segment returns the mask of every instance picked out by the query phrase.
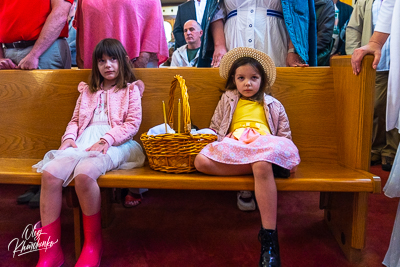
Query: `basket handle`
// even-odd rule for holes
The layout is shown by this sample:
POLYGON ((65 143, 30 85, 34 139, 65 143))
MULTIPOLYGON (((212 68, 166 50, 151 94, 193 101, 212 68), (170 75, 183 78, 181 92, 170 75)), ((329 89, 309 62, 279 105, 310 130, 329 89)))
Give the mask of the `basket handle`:
POLYGON ((168 107, 168 120, 169 124, 173 129, 173 122, 174 100, 174 96, 175 90, 179 83, 182 95, 183 115, 183 128, 185 133, 189 133, 191 131, 190 110, 189 102, 188 98, 189 98, 187 91, 187 87, 185 83, 185 79, 181 76, 179 75, 175 75, 170 88, 168 107))

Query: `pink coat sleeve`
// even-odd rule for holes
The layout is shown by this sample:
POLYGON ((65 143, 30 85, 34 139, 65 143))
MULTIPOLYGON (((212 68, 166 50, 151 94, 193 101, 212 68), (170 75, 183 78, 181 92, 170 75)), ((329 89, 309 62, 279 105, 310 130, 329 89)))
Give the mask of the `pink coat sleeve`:
POLYGON ((222 98, 219 101, 217 106, 215 110, 212 118, 210 124, 210 129, 214 130, 217 133, 218 137, 218 141, 220 141, 225 137, 226 133, 224 134, 220 131, 222 131, 221 126, 223 119, 225 109, 224 106, 224 102, 222 98))
POLYGON ((78 86, 78 91, 80 92, 80 96, 78 98, 73 114, 72 118, 68 124, 65 132, 63 136, 62 137, 62 142, 63 142, 67 139, 72 139, 75 141, 77 137, 78 133, 78 123, 80 106, 82 98, 82 93, 85 89, 86 86, 87 88, 87 84, 83 82, 80 82, 78 86))
POLYGON ((292 139, 291 132, 290 128, 289 121, 287 114, 284 107, 280 102, 276 110, 279 112, 278 118, 278 124, 277 131, 276 135, 278 136, 285 137, 291 140, 292 139))
MULTIPOLYGON (((125 117, 123 122, 115 121, 116 125, 112 125, 113 128, 109 131, 102 137, 111 145, 118 146, 133 138, 138 131, 141 123, 142 117, 142 110, 141 101, 142 91, 144 88, 143 84, 141 81, 129 85, 127 89, 129 94, 128 105, 125 117)), ((124 110, 120 112, 125 112, 124 110)), ((113 118, 110 119, 113 121, 113 118)))

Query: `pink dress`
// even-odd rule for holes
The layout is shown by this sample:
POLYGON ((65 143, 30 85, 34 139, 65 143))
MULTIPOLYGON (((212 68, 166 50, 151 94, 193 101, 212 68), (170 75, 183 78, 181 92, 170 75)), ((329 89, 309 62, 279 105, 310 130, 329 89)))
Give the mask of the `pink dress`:
MULTIPOLYGON (((264 161, 272 163, 284 168, 291 170, 300 163, 299 153, 297 148, 290 138, 290 129, 286 114, 282 109, 282 105, 275 99, 270 96, 264 95, 264 114, 259 113, 257 116, 265 116, 271 132, 278 135, 269 134, 261 135, 255 128, 247 127, 239 137, 235 131, 235 136, 231 133, 227 134, 228 128, 233 122, 233 115, 238 105, 239 96, 237 90, 233 91, 228 91, 223 94, 212 119, 210 128, 214 129, 221 137, 226 136, 221 140, 207 145, 200 153, 214 161, 226 164, 248 164, 260 161, 264 161), (267 114, 274 114, 281 113, 278 119, 268 119, 267 114), (274 129, 282 129, 278 132, 274 129)), ((239 108, 242 114, 248 114, 249 110, 244 106, 239 108)))
POLYGON ((75 18, 74 25, 78 29, 79 47, 81 57, 84 62, 84 68, 92 68, 92 54, 97 43, 105 38, 114 38, 119 40, 126 49, 130 59, 137 58, 141 52, 145 52, 156 53, 158 57, 158 64, 165 62, 169 56, 168 48, 163 23, 163 19, 160 0, 79 0, 75 18))
POLYGON ((84 174, 95 180, 101 175, 111 170, 118 169, 128 169, 142 167, 145 160, 145 156, 140 145, 135 140, 129 140, 118 146, 110 146, 106 154, 95 151, 86 151, 85 149, 90 147, 106 134, 111 128, 108 117, 107 100, 106 95, 109 91, 102 91, 99 96, 98 103, 90 123, 76 141, 77 148, 70 147, 64 150, 52 150, 46 153, 43 160, 32 166, 39 172, 47 171, 55 177, 64 181, 62 186, 66 187, 77 175, 84 174))
POLYGON ((239 141, 230 134, 225 137, 221 142, 214 142, 206 146, 200 153, 215 161, 226 164, 248 164, 260 161, 266 161, 280 166, 286 169, 291 170, 300 163, 300 159, 297 147, 294 144, 290 139, 283 137, 268 135, 260 135, 258 132, 251 128, 247 128, 240 138, 239 141))

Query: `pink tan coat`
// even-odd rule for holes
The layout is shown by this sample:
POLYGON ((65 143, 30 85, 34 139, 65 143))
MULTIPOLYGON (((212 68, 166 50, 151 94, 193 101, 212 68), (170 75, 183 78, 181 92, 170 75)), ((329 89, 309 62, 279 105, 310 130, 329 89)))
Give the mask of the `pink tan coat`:
MULTIPOLYGON (((142 81, 137 81, 130 84, 125 88, 115 92, 111 88, 107 96, 109 122, 111 129, 102 138, 106 140, 110 145, 118 146, 133 138, 133 136, 137 133, 141 123, 142 117, 141 97, 142 97, 144 89, 144 85, 142 81)), ((94 93, 90 92, 89 87, 86 83, 82 82, 78 85, 78 89, 80 95, 77 101, 73 116, 66 129, 65 133, 62 138, 62 142, 68 139, 72 139, 75 141, 83 132, 89 124, 92 118, 99 99, 99 96, 102 90, 100 90, 94 93)))

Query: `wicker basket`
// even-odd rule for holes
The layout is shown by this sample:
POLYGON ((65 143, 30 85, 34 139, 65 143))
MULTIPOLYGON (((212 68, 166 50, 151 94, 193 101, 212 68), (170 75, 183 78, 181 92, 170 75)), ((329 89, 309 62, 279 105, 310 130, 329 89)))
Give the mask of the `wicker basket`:
POLYGON ((149 162, 149 164, 152 169, 171 173, 187 173, 196 171, 194 164, 195 157, 207 144, 217 140, 217 136, 210 134, 199 134, 193 135, 191 134, 190 109, 186 84, 184 79, 180 76, 176 75, 171 85, 168 106, 168 122, 171 128, 173 128, 174 93, 178 84, 179 84, 182 92, 183 114, 183 133, 152 135, 147 135, 147 132, 142 134, 140 138, 144 146, 149 162))

